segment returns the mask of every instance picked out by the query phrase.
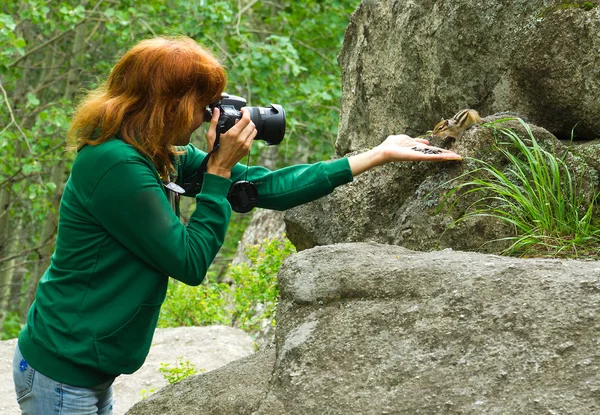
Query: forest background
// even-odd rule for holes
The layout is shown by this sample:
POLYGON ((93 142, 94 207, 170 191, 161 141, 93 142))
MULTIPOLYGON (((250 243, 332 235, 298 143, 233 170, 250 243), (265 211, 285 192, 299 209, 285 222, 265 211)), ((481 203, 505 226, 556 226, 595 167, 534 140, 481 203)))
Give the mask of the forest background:
MULTIPOLYGON (((325 160, 331 157, 337 133, 341 92, 341 72, 336 60, 350 16, 360 0, 310 0, 292 1, 226 0, 149 0, 144 2, 109 0, 86 1, 4 0, 0 8, 0 331, 3 339, 14 337, 24 322, 38 282, 47 267, 54 248, 60 198, 75 154, 65 152, 65 135, 74 106, 86 91, 95 88, 103 82, 120 56, 140 40, 157 36, 186 35, 215 52, 228 71, 228 93, 244 96, 252 106, 283 105, 288 116, 285 140, 278 147, 267 147, 260 141, 254 142, 249 162, 275 168, 297 163, 325 160)), ((268 291, 272 298, 278 293, 260 284, 264 274, 275 271, 280 259, 294 250, 287 241, 276 245, 269 243, 266 250, 276 262, 264 262, 257 250, 250 253, 253 269, 238 269, 232 280, 239 281, 255 276, 252 296, 260 296, 268 291)), ((234 214, 226 242, 207 278, 207 284, 214 288, 225 287, 221 280, 250 216, 234 214)), ((226 317, 214 310, 216 317, 203 322, 192 318, 162 318, 162 325, 232 323, 254 306, 241 298, 237 317, 226 317)), ((215 292, 197 287, 194 295, 175 306, 183 309, 219 306, 225 301, 221 298, 207 304, 215 292)), ((191 140, 199 147, 206 149, 202 127, 191 140)), ((171 283, 169 295, 190 295, 171 283)))

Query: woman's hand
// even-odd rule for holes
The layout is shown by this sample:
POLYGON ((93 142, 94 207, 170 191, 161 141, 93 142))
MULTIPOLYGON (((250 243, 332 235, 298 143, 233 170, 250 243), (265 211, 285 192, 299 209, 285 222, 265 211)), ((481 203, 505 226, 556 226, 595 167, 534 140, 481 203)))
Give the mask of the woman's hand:
POLYGON ((449 150, 436 147, 430 146, 428 141, 423 139, 414 139, 406 135, 389 135, 386 140, 374 149, 381 153, 382 164, 394 161, 437 161, 462 160, 461 156, 449 150))
MULTIPOLYGON (((232 167, 249 153, 253 139, 258 134, 254 124, 250 119, 250 114, 246 109, 242 109, 242 118, 232 127, 226 132, 220 135, 220 142, 218 150, 210 157, 207 167, 207 172, 213 174, 228 178, 230 177, 232 167)), ((209 149, 213 148, 216 136, 216 132, 219 116, 219 108, 214 108, 208 131, 206 135, 208 143, 209 149)))
POLYGON ((396 161, 439 161, 462 160, 461 156, 451 151, 431 146, 427 140, 421 139, 415 139, 405 135, 391 135, 383 143, 371 150, 348 158, 353 175, 355 176, 373 167, 396 161))

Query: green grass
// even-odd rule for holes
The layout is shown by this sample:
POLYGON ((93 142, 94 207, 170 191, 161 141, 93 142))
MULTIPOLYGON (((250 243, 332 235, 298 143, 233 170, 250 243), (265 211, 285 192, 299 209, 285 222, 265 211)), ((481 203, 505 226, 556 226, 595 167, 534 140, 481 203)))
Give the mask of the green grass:
POLYGON ((582 173, 576 176, 570 171, 563 157, 559 157, 541 147, 527 124, 522 119, 517 119, 528 134, 524 140, 514 130, 502 128, 496 130, 508 141, 499 144, 497 148, 510 164, 502 171, 483 160, 471 159, 480 166, 466 174, 468 180, 454 188, 462 197, 476 192, 481 198, 470 206, 465 215, 459 221, 481 216, 495 218, 509 224, 514 230, 514 235, 499 239, 509 241, 510 245, 502 254, 516 256, 538 256, 597 257, 600 251, 600 229, 597 221, 593 216, 596 201, 599 196, 596 192, 590 201, 583 190, 584 170, 582 165, 582 173))

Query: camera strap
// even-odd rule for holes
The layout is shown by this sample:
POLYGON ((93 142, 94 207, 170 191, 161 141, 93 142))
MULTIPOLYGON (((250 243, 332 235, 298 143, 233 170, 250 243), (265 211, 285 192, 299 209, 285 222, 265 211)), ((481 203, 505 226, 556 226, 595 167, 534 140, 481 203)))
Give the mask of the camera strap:
POLYGON ((191 194, 197 193, 201 191, 204 175, 207 170, 207 166, 211 156, 213 154, 218 150, 220 141, 220 133, 217 128, 216 135, 212 150, 207 153, 200 166, 196 174, 191 177, 191 181, 187 183, 183 183, 183 186, 182 186, 186 193, 191 194))

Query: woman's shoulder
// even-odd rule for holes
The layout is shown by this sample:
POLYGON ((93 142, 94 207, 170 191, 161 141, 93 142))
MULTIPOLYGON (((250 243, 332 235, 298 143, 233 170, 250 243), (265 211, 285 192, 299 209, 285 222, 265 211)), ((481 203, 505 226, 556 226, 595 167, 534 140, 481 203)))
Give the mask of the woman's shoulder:
POLYGON ((100 159, 104 162, 108 162, 112 161, 117 162, 122 161, 144 159, 145 157, 141 154, 132 146, 116 138, 113 138, 96 145, 86 145, 78 151, 76 159, 90 160, 93 159, 100 159))
POLYGON ((118 139, 111 139, 97 145, 87 145, 79 150, 72 167, 71 176, 85 182, 92 183, 96 182, 106 174, 112 168, 120 164, 126 164, 128 168, 132 172, 149 169, 154 172, 154 167, 150 159, 139 152, 132 146, 118 139))

